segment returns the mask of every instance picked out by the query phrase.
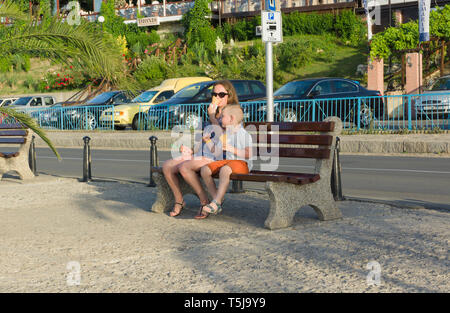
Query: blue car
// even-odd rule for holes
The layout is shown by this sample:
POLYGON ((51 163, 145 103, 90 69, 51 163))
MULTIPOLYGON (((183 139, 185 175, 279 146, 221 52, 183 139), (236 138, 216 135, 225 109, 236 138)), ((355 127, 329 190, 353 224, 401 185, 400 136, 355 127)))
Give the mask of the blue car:
MULTIPOLYGON (((168 100, 153 106, 149 109, 145 118, 146 128, 153 127, 161 129, 167 129, 171 128, 175 125, 182 125, 188 128, 197 128, 201 121, 207 121, 207 108, 211 101, 213 84, 217 81, 208 81, 190 85, 180 90, 168 100)), ((266 88, 262 82, 255 80, 230 80, 236 90, 239 102, 244 102, 253 100, 258 98, 265 97, 266 88)))
MULTIPOLYGON (((274 92, 274 119, 277 121, 289 122, 304 121, 320 121, 324 119, 328 116, 338 116, 344 121, 350 120, 354 121, 358 115, 356 111, 358 102, 356 98, 360 97, 364 98, 359 103, 359 108, 360 122, 363 127, 368 126, 373 119, 382 119, 384 115, 384 103, 380 91, 370 90, 363 87, 356 81, 342 78, 319 78, 315 79, 308 79, 290 82, 284 85, 274 92)), ((266 99, 259 99, 260 102, 247 105, 243 104, 244 112, 245 116, 248 121, 266 121, 266 99)))

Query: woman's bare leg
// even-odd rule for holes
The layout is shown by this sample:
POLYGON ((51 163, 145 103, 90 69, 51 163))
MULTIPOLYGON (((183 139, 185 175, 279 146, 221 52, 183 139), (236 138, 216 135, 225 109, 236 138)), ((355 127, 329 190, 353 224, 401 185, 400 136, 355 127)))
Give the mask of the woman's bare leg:
POLYGON ((208 197, 205 191, 202 187, 198 174, 199 170, 204 166, 214 161, 207 158, 200 158, 198 159, 194 159, 188 162, 183 163, 179 167, 179 171, 182 176, 187 183, 191 186, 199 198, 202 204, 209 202, 208 197))
POLYGON ((174 207, 172 211, 176 214, 180 212, 182 206, 175 203, 183 203, 183 197, 179 183, 177 175, 179 171, 179 166, 185 162, 191 161, 185 159, 179 158, 171 159, 164 162, 162 166, 164 175, 168 184, 172 190, 175 200, 174 207))

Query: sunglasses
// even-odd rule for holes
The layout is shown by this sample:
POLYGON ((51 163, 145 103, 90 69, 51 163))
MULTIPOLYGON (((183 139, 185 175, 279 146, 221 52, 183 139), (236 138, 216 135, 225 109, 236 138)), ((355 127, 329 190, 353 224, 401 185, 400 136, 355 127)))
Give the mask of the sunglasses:
POLYGON ((220 98, 224 98, 227 94, 228 96, 228 93, 222 92, 217 93, 213 92, 211 93, 212 95, 212 97, 216 97, 218 96, 220 98))

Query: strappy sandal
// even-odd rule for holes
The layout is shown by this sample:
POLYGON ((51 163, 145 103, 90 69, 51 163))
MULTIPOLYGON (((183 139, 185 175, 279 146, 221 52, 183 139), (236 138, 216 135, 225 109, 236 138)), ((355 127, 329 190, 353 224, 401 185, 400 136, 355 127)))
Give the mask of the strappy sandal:
POLYGON ((181 206, 181 207, 177 213, 175 210, 173 210, 168 214, 172 217, 175 217, 181 214, 182 210, 184 209, 185 203, 183 202, 184 203, 179 203, 175 202, 175 206, 177 204, 181 206))
POLYGON ((217 208, 212 207, 210 204, 203 206, 201 212, 194 218, 198 219, 202 219, 206 218, 211 214, 217 215, 218 214, 222 211, 222 206, 215 200, 213 200, 210 202, 215 204, 217 208), (210 212, 203 212, 203 207, 207 206, 210 210, 210 212))
POLYGON ((203 211, 203 207, 207 205, 208 204, 202 204, 199 209, 198 213, 197 214, 194 218, 197 219, 203 219, 208 217, 209 215, 208 213, 204 212, 203 211))

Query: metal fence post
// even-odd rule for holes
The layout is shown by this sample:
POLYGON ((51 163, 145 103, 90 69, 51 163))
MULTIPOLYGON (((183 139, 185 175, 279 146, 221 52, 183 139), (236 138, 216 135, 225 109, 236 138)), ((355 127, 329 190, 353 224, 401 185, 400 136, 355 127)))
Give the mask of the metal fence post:
POLYGON ((314 122, 316 120, 315 117, 316 106, 316 102, 317 101, 313 100, 312 107, 312 116, 311 120, 314 122))
POLYGON ((156 141, 159 139, 155 136, 150 136, 149 139, 151 143, 150 150, 150 180, 148 185, 146 186, 151 187, 156 187, 156 184, 153 179, 153 167, 157 167, 158 165, 158 161, 157 150, 156 141))
POLYGON ((36 160, 35 141, 35 137, 33 134, 32 138, 29 151, 29 165, 31 170, 35 176, 38 176, 36 166, 36 160))
POLYGON ((341 171, 341 167, 339 155, 340 147, 340 138, 336 136, 336 144, 334 153, 332 169, 331 176, 331 187, 333 195, 335 201, 340 201, 344 200, 344 198, 342 194, 341 171))
POLYGON ((357 108, 356 112, 357 116, 356 119, 357 117, 357 128, 358 132, 360 130, 361 114, 360 115, 361 107, 361 98, 358 98, 357 108))
POLYGON ((411 97, 409 94, 408 99, 408 130, 412 130, 412 121, 411 114, 412 116, 411 105, 411 97))
POLYGON ((90 142, 91 138, 87 136, 83 137, 84 144, 83 159, 83 177, 82 182, 87 182, 91 180, 92 180, 91 169, 91 164, 92 160, 91 157, 90 142))

